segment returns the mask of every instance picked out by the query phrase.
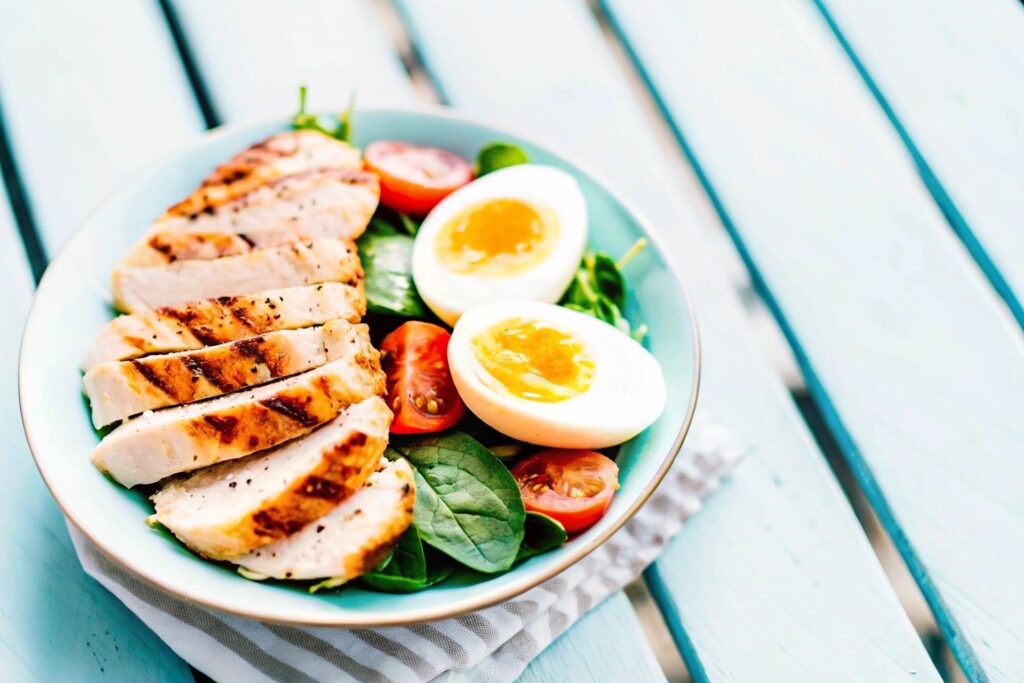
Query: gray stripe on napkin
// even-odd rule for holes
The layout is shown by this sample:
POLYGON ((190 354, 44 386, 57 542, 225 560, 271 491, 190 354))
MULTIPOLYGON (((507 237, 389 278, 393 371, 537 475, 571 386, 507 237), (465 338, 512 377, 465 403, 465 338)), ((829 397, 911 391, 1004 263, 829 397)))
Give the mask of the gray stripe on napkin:
POLYGON ((353 659, 335 647, 330 643, 303 629, 269 623, 264 625, 272 633, 280 639, 319 657, 328 663, 356 679, 368 683, 395 683, 393 680, 353 659))
POLYGON ((349 633, 380 653, 396 659, 415 671, 422 680, 428 680, 438 673, 436 667, 428 661, 401 643, 386 637, 381 632, 371 629, 360 629, 351 629, 349 633))

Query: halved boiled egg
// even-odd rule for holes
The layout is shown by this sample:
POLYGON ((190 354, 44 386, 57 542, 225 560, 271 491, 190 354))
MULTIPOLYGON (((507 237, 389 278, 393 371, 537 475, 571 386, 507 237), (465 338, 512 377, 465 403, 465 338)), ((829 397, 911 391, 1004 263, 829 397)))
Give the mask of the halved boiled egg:
POLYGON ((586 202, 574 177, 556 168, 531 163, 502 169, 483 176, 454 192, 437 205, 424 220, 417 234, 412 257, 412 275, 420 295, 436 315, 451 325, 468 309, 484 303, 515 300, 556 302, 568 287, 578 267, 586 244, 587 222, 586 202))
POLYGON ((498 432, 528 443, 557 448, 603 448, 625 442, 652 424, 664 409, 666 390, 660 366, 653 356, 638 343, 612 326, 584 314, 551 304, 531 302, 504 302, 477 307, 466 312, 457 322, 448 347, 449 365, 458 393, 470 410, 498 432))

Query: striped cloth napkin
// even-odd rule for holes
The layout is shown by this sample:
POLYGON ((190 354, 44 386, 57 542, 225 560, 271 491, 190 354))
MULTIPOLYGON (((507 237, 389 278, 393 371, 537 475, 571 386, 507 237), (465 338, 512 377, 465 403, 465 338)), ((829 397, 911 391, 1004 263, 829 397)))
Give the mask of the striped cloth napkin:
POLYGON ((215 612, 172 597, 135 577, 104 555, 69 523, 73 542, 86 572, 103 584, 188 663, 217 681, 248 681, 301 683, 323 681, 403 682, 410 681, 467 681, 500 683, 514 680, 538 654, 586 612, 639 576, 679 530, 684 520, 700 509, 702 501, 740 458, 741 450, 729 431, 698 413, 684 448, 660 486, 638 513, 603 545, 559 575, 505 603, 451 619, 410 626, 369 629, 281 626, 215 612))

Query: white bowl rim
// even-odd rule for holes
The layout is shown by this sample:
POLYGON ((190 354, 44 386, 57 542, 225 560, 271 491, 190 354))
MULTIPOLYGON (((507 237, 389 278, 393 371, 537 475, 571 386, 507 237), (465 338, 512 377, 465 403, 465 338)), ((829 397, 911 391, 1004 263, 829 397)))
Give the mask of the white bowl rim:
MULTIPOLYGON (((437 607, 411 609, 398 615, 339 610, 336 616, 310 612, 303 616, 287 615, 255 605, 243 609, 208 598, 149 572, 79 521, 52 485, 45 458, 39 457, 33 444, 31 420, 25 411, 23 395, 27 381, 24 357, 28 342, 44 330, 36 330, 34 311, 48 282, 49 266, 38 286, 24 328, 19 355, 19 399, 22 424, 31 453, 44 482, 66 518, 108 558, 151 586, 187 602, 228 614, 276 624, 306 626, 371 627, 408 625, 459 616, 504 602, 550 579, 593 552, 633 517, 661 483, 681 449, 694 417, 701 384, 701 349, 698 323, 688 290, 646 216, 605 182, 602 176, 574 158, 503 125, 495 126, 439 105, 420 103, 415 105, 360 108, 359 114, 422 114, 474 126, 484 127, 516 137, 564 161, 590 178, 631 216, 649 241, 654 244, 680 289, 691 329, 693 381, 680 428, 656 473, 629 507, 602 533, 567 547, 562 561, 543 571, 530 573, 498 590, 487 591, 437 607)), ((107 208, 136 178, 148 176, 185 152, 204 147, 217 138, 286 121, 284 117, 276 116, 221 125, 149 163, 131 175, 89 212, 72 235, 49 261, 51 265, 63 258, 73 245, 85 235, 83 229, 107 208)))

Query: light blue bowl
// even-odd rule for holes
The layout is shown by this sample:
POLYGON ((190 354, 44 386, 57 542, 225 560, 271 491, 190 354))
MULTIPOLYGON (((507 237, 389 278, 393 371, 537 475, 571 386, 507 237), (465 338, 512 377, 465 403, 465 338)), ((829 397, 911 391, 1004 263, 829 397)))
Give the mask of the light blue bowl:
MULTIPOLYGON (((81 386, 80 360, 92 338, 112 316, 109 292, 110 273, 121 257, 162 210, 189 193, 213 167, 245 147, 287 127, 287 121, 223 127, 139 175, 99 207, 52 262, 38 290, 23 339, 20 363, 21 410, 26 433, 38 466, 55 499, 72 522, 111 557, 145 580, 184 599, 227 612, 272 622, 346 626, 368 626, 411 623, 452 616, 506 600, 557 574, 596 548, 632 516, 654 490, 678 452, 693 415, 699 382, 699 355, 696 328, 685 293, 659 249, 653 243, 627 269, 632 292, 627 315, 649 326, 648 345, 661 364, 668 384, 667 406, 661 418, 648 430, 621 448, 617 458, 622 484, 607 514, 599 523, 559 549, 529 560, 507 573, 496 577, 463 576, 414 595, 380 594, 352 587, 313 595, 285 584, 249 582, 228 568, 199 559, 169 537, 144 524, 152 506, 141 494, 119 487, 95 470, 88 457, 99 440, 92 428, 81 386)), ((638 238, 651 235, 640 217, 580 167, 522 138, 436 110, 362 110, 354 118, 355 141, 361 146, 376 139, 397 139, 444 147, 471 159, 488 142, 506 140, 523 146, 533 161, 560 167, 578 178, 589 205, 591 247, 621 255, 638 238)))

